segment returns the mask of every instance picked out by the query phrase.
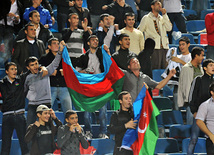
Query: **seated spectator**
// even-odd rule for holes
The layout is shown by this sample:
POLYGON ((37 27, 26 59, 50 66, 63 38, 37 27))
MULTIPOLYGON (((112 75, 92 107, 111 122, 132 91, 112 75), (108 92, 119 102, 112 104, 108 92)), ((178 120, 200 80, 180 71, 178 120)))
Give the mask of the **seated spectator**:
MULTIPOLYGON (((53 35, 51 31, 44 27, 45 26, 41 23, 40 22, 40 15, 38 11, 36 10, 34 10, 30 12, 29 15, 30 22, 36 27, 36 39, 42 40, 45 46, 47 46, 48 42, 49 39, 53 37, 53 35)), ((17 41, 25 38, 26 37, 24 28, 22 28, 19 32, 17 36, 16 37, 15 41, 17 41)))
POLYGON ((82 21, 84 21, 85 17, 88 21, 88 26, 92 27, 91 19, 89 10, 87 8, 83 8, 82 6, 83 2, 83 0, 73 0, 74 4, 74 6, 69 9, 69 13, 77 13, 79 17, 79 21, 78 26, 79 29, 83 29, 82 25, 82 21))
POLYGON ((40 21, 44 26, 46 28, 51 28, 52 26, 52 21, 50 13, 47 9, 43 9, 45 8, 41 5, 42 0, 32 0, 33 5, 30 7, 25 9, 24 16, 23 14, 23 19, 27 22, 29 22, 30 21, 29 16, 30 12, 34 10, 37 10, 39 12, 40 16, 40 21))
POLYGON ((34 24, 30 23, 29 23, 25 26, 24 30, 26 35, 26 38, 18 41, 17 42, 15 45, 12 57, 12 61, 16 63, 17 64, 18 74, 19 74, 24 71, 26 71, 25 65, 24 63, 27 58, 31 56, 36 56, 34 57, 40 58, 45 52, 45 47, 42 41, 37 39, 36 38, 36 28, 34 24))
POLYGON ((108 12, 107 13, 115 17, 115 24, 119 24, 119 29, 121 29, 125 27, 124 19, 125 15, 125 13, 132 12, 133 12, 132 8, 127 4, 126 5, 125 0, 116 0, 116 1, 110 4, 111 5, 106 5, 102 8, 104 9, 108 12))
POLYGON ((112 55, 112 57, 120 68, 126 70, 128 70, 127 64, 128 60, 132 57, 136 57, 137 55, 129 50, 130 44, 130 39, 129 35, 128 35, 124 33, 120 35, 119 38, 120 49, 112 55))
POLYGON ((47 66, 47 71, 45 72, 41 72, 39 68, 41 68, 39 66, 38 59, 35 57, 30 57, 26 59, 25 64, 30 73, 27 77, 25 83, 25 88, 26 97, 29 101, 28 106, 27 121, 27 125, 29 125, 34 122, 36 121, 36 109, 39 105, 44 104, 50 107, 51 107, 51 97, 50 80, 49 78, 54 72, 58 67, 61 60, 62 56, 63 45, 65 45, 64 41, 61 41, 59 50, 51 64, 47 66))
POLYGON ((89 148, 88 147, 88 143, 86 139, 85 138, 83 129, 81 127, 78 122, 78 116, 76 112, 72 110, 68 110, 65 115, 65 121, 68 123, 65 125, 63 125, 58 128, 57 139, 57 143, 59 148, 61 148, 61 155, 72 155, 70 154, 76 155, 80 155, 80 151, 79 148, 80 144, 85 149, 89 148))
MULTIPOLYGON (((59 99, 61 104, 61 108, 64 114, 65 114, 67 110, 71 110, 72 108, 72 104, 69 92, 68 91, 65 81, 63 73, 62 65, 62 61, 61 60, 59 66, 50 77, 51 95, 51 106, 53 106, 57 98, 59 99)), ((49 51, 46 55, 42 56, 39 60, 39 64, 46 67, 51 64, 57 54, 57 53, 59 49, 59 42, 57 38, 50 38, 48 42, 48 47, 49 51)))
POLYGON ((134 28, 135 20, 135 14, 133 13, 127 13, 126 12, 124 21, 126 25, 127 26, 120 30, 121 33, 125 33, 129 35, 130 39, 130 45, 129 50, 135 53, 135 54, 139 54, 144 48, 144 36, 142 32, 141 31, 134 28))
POLYGON ((29 125, 25 136, 25 141, 29 143, 30 142, 32 142, 32 144, 30 152, 31 155, 35 155, 52 154, 56 148, 54 138, 57 133, 57 130, 60 125, 62 125, 62 124, 58 119, 55 114, 55 112, 51 109, 50 109, 45 105, 41 105, 36 108, 36 114, 38 118, 38 121, 35 121, 35 123, 29 125), (53 124, 53 120, 55 122, 56 126, 53 124))
MULTIPOLYGON (((91 33, 89 29, 87 29, 88 22, 86 18, 82 21, 82 25, 83 29, 78 29, 79 17, 77 13, 71 13, 70 15, 69 13, 69 18, 68 20, 70 24, 70 27, 63 30, 62 33, 62 38, 65 42, 67 46, 68 52, 71 59, 72 64, 75 68, 77 63, 79 57, 84 53, 84 47, 86 47, 88 37, 89 37, 91 33)), ((86 49, 87 51, 87 48, 86 49)))
POLYGON ((116 46, 118 43, 118 39, 117 35, 115 35, 121 32, 117 32, 119 31, 118 24, 115 24, 114 26, 114 17, 109 15, 110 14, 102 14, 100 17, 100 22, 99 27, 96 33, 96 35, 98 38, 99 42, 99 46, 102 46, 104 44, 104 40, 107 35, 107 34, 109 31, 110 27, 114 27, 115 31, 116 29, 116 34, 115 33, 113 34, 111 39, 110 46, 108 44, 110 51, 110 53, 113 54, 115 52, 116 46))

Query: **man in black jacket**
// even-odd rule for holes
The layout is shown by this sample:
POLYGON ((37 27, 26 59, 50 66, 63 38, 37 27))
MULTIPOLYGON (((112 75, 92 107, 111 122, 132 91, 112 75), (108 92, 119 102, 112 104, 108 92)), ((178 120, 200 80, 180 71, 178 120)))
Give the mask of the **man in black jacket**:
POLYGON ((133 153, 133 152, 128 150, 122 149, 120 149, 124 135, 127 129, 135 129, 137 125, 137 120, 133 121, 134 115, 132 108, 132 99, 130 93, 126 91, 122 91, 119 95, 118 97, 120 104, 120 109, 112 114, 110 123, 109 128, 110 132, 113 134, 115 134, 115 142, 114 155, 132 155, 133 153))
MULTIPOLYGON (((53 38, 53 34, 52 33, 49 29, 45 28, 43 24, 40 23, 40 15, 38 11, 36 10, 34 10, 30 12, 29 17, 30 20, 32 24, 34 24, 36 28, 36 38, 43 41, 44 45, 46 46, 48 44, 48 40, 51 38, 53 38)), ((15 40, 16 41, 26 38, 26 36, 24 28, 22 28, 19 32, 15 40)))
POLYGON ((37 39, 36 38, 36 28, 32 23, 28 23, 25 27, 25 30, 26 38, 21 40, 17 42, 14 48, 13 54, 12 57, 12 61, 16 63, 17 65, 18 70, 18 74, 19 74, 23 71, 26 71, 25 65, 24 63, 27 58, 31 56, 36 56, 34 57, 40 58, 45 52, 45 47, 42 41, 37 39))
POLYGON ((2 95, 3 100, 2 111, 3 115, 2 134, 2 142, 1 153, 2 155, 6 155, 10 154, 11 141, 12 133, 13 135, 13 131, 15 128, 18 137, 21 149, 23 155, 29 153, 28 148, 25 142, 24 143, 24 138, 26 131, 26 120, 24 112, 25 112, 25 101, 24 88, 24 84, 27 74, 23 74, 19 76, 17 76, 17 66, 16 64, 12 62, 8 62, 5 67, 6 72, 7 76, 4 77, 0 82, 0 91, 2 95))
POLYGON ((197 114, 198 109, 201 104, 202 103, 210 98, 209 85, 213 82, 214 68, 214 61, 211 59, 207 59, 203 61, 203 65, 202 66, 204 71, 204 75, 200 76, 197 76, 193 81, 191 85, 189 96, 189 100, 190 106, 191 111, 194 116, 191 135, 189 146, 188 149, 188 154, 192 154, 194 153, 194 149, 197 142, 200 131, 199 127, 196 125, 196 121, 195 118, 197 114))

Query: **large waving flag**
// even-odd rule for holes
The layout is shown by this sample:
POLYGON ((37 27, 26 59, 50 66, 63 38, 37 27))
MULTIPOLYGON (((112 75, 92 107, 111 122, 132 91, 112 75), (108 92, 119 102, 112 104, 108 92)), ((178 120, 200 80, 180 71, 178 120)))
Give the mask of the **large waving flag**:
POLYGON ((134 154, 135 155, 154 155, 155 148, 157 139, 158 139, 159 135, 158 128, 156 120, 156 116, 159 115, 159 111, 155 105, 148 91, 145 86, 144 86, 133 104, 134 116, 134 120, 138 120, 138 125, 136 129, 128 129, 125 134, 122 142, 122 146, 121 147, 125 149, 132 150, 134 154))
POLYGON ((74 69, 70 60, 66 46, 65 48, 64 48, 62 57, 63 59, 62 63, 64 76, 70 95, 73 103, 76 109, 82 111, 86 111, 93 112, 98 109, 99 109, 105 105, 108 101, 115 98, 121 92, 123 84, 124 78, 124 73, 120 70, 115 62, 112 57, 108 55, 102 45, 103 62, 104 68, 104 72, 99 74, 90 74, 80 73, 74 69))

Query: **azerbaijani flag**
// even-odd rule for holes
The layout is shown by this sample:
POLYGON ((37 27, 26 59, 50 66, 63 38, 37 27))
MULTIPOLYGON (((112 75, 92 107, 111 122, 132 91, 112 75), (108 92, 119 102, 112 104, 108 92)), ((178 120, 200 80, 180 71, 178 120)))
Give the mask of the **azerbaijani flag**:
POLYGON ((159 135, 158 128, 156 120, 156 116, 159 115, 159 111, 153 101, 148 91, 144 85, 143 87, 137 98, 133 104, 134 118, 134 120, 138 120, 138 125, 136 129, 128 129, 125 134, 122 142, 122 146, 121 147, 125 149, 132 150, 134 155, 154 155, 155 148, 157 139, 158 139, 159 135))
POLYGON ((124 78, 124 73, 120 70, 115 62, 111 56, 107 54, 102 45, 103 62, 104 68, 104 72, 99 74, 90 74, 80 73, 73 67, 66 47, 64 48, 62 56, 63 60, 62 62, 63 68, 63 72, 66 83, 72 100, 72 102, 77 110, 84 111, 94 112, 94 111, 99 109, 105 105, 106 103, 112 99, 116 98, 119 93, 121 92, 123 84, 124 78))

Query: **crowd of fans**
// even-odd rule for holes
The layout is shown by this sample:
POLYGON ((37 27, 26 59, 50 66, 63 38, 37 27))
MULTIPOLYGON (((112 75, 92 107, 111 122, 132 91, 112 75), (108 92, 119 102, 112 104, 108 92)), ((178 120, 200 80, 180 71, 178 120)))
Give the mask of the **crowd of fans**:
MULTIPOLYGON (((214 140, 214 131, 212 125, 204 123, 207 113, 211 118, 212 114, 206 108, 210 106, 207 102, 204 108, 200 105, 214 94, 213 86, 209 87, 213 80, 214 69, 213 44, 213 13, 207 15, 205 21, 208 39, 207 58, 202 64, 205 52, 203 48, 195 47, 189 52, 190 40, 186 36, 179 39, 179 56, 176 48, 168 49, 173 39, 172 32, 174 23, 180 32, 187 33, 181 0, 92 0, 87 0, 88 8, 82 8, 83 0, 55 0, 51 3, 47 0, 0 0, 0 40, 1 46, 0 61, 0 66, 5 69, 7 75, 0 82, 0 90, 3 99, 2 110, 3 115, 2 134, 2 155, 9 154, 12 134, 15 128, 19 139, 22 154, 33 154, 38 155, 52 153, 56 147, 53 136, 57 135, 57 142, 62 154, 79 154, 79 141, 84 149, 89 147, 86 139, 93 139, 91 123, 91 113, 86 111, 84 115, 85 124, 85 132, 78 123, 78 117, 76 112, 72 110, 72 102, 65 82, 61 60, 63 49, 66 45, 73 67, 80 73, 98 74, 104 72, 102 49, 102 44, 107 53, 112 56, 118 66, 125 75, 123 90, 119 96, 120 109, 112 115, 109 131, 115 135, 115 144, 114 154, 133 154, 125 149, 119 149, 125 131, 129 128, 136 128, 137 122, 133 120, 132 104, 141 90, 143 84, 148 85, 149 90, 156 89, 162 89, 167 83, 174 87, 173 98, 175 110, 186 109, 187 124, 193 125, 192 133, 188 153, 192 155, 200 129, 208 136, 207 153, 213 155, 211 144, 214 140), (51 108, 58 97, 60 101, 62 110, 65 116, 66 125, 62 125, 51 108), (162 81, 156 82, 152 76, 152 69, 166 69, 162 81), (51 29, 54 24, 58 24, 58 33, 52 33, 51 29), (28 105, 27 122, 24 116, 26 101, 28 105), (57 5, 57 15, 54 16, 52 5, 57 5), (27 146, 27 142, 32 142, 27 146)), ((107 104, 99 110, 99 117, 100 129, 99 138, 109 138, 107 134, 107 104)), ((207 1, 194 0, 193 5, 197 10, 206 9, 207 1)))

